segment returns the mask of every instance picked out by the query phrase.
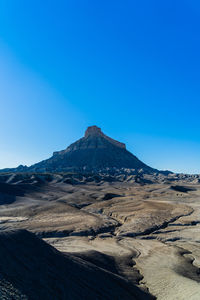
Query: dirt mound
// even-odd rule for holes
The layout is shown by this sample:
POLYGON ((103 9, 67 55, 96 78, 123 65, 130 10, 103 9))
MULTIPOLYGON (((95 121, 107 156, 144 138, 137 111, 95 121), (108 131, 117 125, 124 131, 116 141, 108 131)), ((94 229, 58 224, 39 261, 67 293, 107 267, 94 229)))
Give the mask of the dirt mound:
POLYGON ((5 299, 20 299, 20 294, 22 299, 114 299, 148 299, 148 296, 128 281, 89 262, 69 254, 65 255, 61 253, 43 241, 38 238, 33 234, 25 230, 20 230, 16 231, 2 231, 0 234, 0 266, 1 270, 0 285, 0 295, 4 295, 5 299))

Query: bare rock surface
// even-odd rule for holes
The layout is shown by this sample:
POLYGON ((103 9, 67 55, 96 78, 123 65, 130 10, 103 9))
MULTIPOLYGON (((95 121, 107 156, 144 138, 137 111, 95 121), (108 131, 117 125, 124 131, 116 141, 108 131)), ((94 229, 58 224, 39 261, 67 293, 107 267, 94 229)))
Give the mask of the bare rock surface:
POLYGON ((64 150, 54 152, 52 157, 28 167, 26 166, 20 166, 17 168, 0 170, 0 172, 45 172, 63 172, 72 171, 88 173, 89 172, 97 174, 102 171, 107 173, 120 172, 125 168, 132 169, 132 173, 137 173, 140 169, 145 170, 145 172, 157 171, 148 166, 127 150, 125 144, 111 138, 104 134, 99 127, 95 126, 87 127, 84 137, 73 143, 64 150))
MULTIPOLYGON (((25 263, 30 264, 37 259, 39 268, 40 255, 30 251, 30 245, 25 243, 33 239, 37 245, 39 239, 35 238, 34 234, 43 239, 46 243, 42 245, 57 256, 67 257, 75 263, 81 261, 92 276, 103 282, 103 275, 94 275, 101 270, 113 278, 109 282, 111 289, 116 289, 114 277, 123 281, 123 288, 118 280, 116 285, 124 290, 119 290, 119 295, 123 295, 120 299, 133 299, 137 296, 129 290, 129 284, 133 289, 138 286, 138 290, 146 300, 151 295, 161 300, 189 299, 198 300, 200 295, 200 190, 199 175, 169 174, 142 174, 132 175, 124 174, 113 176, 106 174, 90 175, 62 173, 53 174, 17 173, 0 175, 0 192, 1 198, 0 209, 0 225, 1 235, 0 252, 3 246, 1 258, 6 256, 6 243, 10 245, 25 257, 25 263), (24 240, 18 243, 14 233, 6 235, 2 234, 11 230, 21 230, 26 233, 25 229, 33 233, 28 234, 24 240), (55 247, 59 252, 54 252, 55 247), (48 244, 53 247, 48 248, 48 244)), ((7 278, 3 258, 0 262, 1 270, 4 270, 0 279, 0 290, 2 294, 7 290, 16 295, 16 299, 25 299, 30 297, 24 289, 13 280, 7 278)), ((106 291, 101 286, 102 294, 95 299, 106 299, 104 294, 108 293, 108 299, 117 299, 106 291)), ((10 267, 16 259, 17 252, 9 251, 10 267)), ((91 286, 97 285, 97 281, 92 281, 90 288, 92 293, 96 293, 91 286)), ((56 273, 62 283, 65 278, 56 273)), ((85 277, 90 276, 83 272, 85 277)), ((54 261, 54 256, 50 259, 54 261)), ((48 268, 52 268, 51 263, 48 268)))
POLYGON ((23 229, 18 231, 5 231, 0 233, 0 266, 1 270, 0 291, 1 299, 31 299, 35 300, 40 299, 128 299, 150 299, 150 297, 124 278, 116 275, 110 271, 93 264, 87 260, 68 254, 63 254, 43 241, 38 238, 33 234, 23 229))

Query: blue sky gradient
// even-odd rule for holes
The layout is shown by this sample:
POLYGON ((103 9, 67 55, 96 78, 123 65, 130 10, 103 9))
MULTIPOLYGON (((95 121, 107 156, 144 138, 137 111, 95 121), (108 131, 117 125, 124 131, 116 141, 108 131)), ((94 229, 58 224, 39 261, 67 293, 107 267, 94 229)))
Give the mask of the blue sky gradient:
POLYGON ((127 144, 127 148, 145 162, 155 168, 172 170, 177 172, 200 173, 200 136, 199 132, 200 90, 200 3, 196 1, 129 0, 125 1, 111 0, 94 1, 68 0, 52 1, 0 0, 0 167, 14 167, 20 164, 31 164, 51 156, 53 151, 63 149, 84 134, 85 128, 90 125, 100 126, 105 133, 127 144))

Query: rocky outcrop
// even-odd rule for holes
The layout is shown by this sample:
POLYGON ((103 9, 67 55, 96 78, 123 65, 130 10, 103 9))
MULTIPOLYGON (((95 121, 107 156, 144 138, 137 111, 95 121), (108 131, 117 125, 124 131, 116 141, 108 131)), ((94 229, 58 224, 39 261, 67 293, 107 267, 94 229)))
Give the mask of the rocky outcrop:
POLYGON ((125 144, 117 141, 104 134, 99 127, 95 126, 87 127, 84 137, 73 143, 68 147, 65 150, 54 152, 52 157, 48 159, 33 165, 30 167, 26 167, 20 166, 20 168, 7 170, 5 171, 18 172, 68 172, 72 171, 74 172, 97 173, 125 173, 125 169, 130 173, 136 173, 142 170, 144 173, 151 173, 157 171, 157 170, 151 168, 142 162, 135 156, 127 150, 125 144))
POLYGON ((117 141, 107 136, 103 133, 99 127, 95 126, 90 126, 90 128, 89 126, 85 132, 85 138, 88 138, 90 136, 96 136, 98 135, 102 137, 107 140, 114 145, 119 147, 122 148, 126 149, 126 145, 123 143, 117 141))

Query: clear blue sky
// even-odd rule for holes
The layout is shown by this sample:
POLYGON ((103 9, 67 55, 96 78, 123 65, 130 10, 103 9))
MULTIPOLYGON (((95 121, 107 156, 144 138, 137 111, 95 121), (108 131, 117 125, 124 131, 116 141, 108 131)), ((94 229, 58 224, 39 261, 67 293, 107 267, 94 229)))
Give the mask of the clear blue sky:
POLYGON ((168 169, 179 172, 200 173, 200 3, 196 0, 140 1, 96 0, 53 0, 0 0, 0 167, 14 167, 20 164, 31 164, 51 156, 53 151, 63 149, 75 140, 82 136, 86 127, 94 124, 101 127, 106 134, 127 144, 127 148, 147 164, 160 169, 168 169))

